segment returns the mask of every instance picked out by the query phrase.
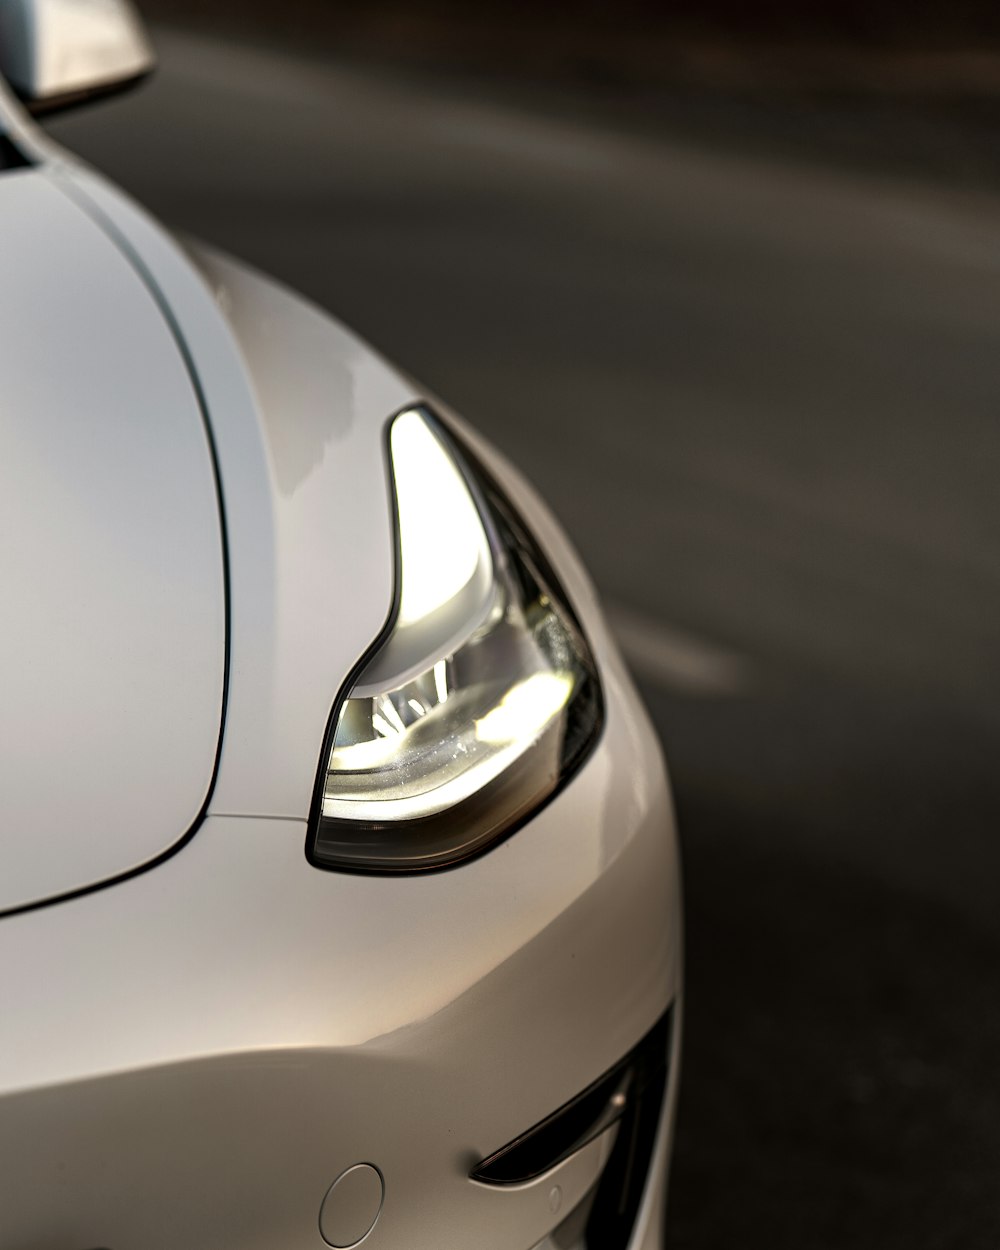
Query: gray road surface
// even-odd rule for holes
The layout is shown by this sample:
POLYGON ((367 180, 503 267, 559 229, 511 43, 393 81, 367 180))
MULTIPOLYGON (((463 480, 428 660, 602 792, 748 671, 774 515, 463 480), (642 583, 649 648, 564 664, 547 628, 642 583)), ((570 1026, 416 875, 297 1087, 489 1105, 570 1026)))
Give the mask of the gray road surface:
POLYGON ((541 486, 577 540, 610 604, 671 758, 683 828, 689 899, 689 1030, 671 1218, 671 1246, 792 1248, 981 1247, 1000 1245, 1000 784, 1000 492, 1000 200, 986 193, 665 139, 564 99, 556 110, 529 99, 289 58, 175 35, 161 37, 162 72, 140 95, 59 121, 52 129, 172 223, 275 273, 335 312, 487 431, 541 486))

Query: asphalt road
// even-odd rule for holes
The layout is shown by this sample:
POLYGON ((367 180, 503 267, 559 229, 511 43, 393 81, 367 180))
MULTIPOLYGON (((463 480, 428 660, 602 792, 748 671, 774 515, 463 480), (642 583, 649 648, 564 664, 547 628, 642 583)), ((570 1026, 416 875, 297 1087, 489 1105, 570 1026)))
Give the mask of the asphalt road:
POLYGON ((1000 782, 1000 492, 1000 199, 986 190, 875 172, 665 136, 564 92, 556 106, 533 95, 307 62, 173 35, 161 38, 162 72, 140 95, 62 120, 51 129, 172 223, 271 271, 334 311, 479 425, 537 481, 579 544, 612 608, 669 755, 682 825, 688 897, 688 1030, 670 1221, 671 1247, 994 1249, 1000 1242, 1000 782))

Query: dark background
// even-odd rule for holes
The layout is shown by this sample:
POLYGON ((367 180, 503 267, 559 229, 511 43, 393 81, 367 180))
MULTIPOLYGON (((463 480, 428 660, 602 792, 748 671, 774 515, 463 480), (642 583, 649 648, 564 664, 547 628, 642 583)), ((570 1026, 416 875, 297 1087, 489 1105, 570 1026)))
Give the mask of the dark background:
POLYGON ((340 5, 299 0, 273 5, 149 0, 163 66, 143 93, 53 122, 55 133, 135 193, 170 224, 247 258, 320 301, 461 410, 528 471, 556 508, 591 566, 669 754, 682 832, 688 911, 685 1066, 670 1210, 671 1247, 995 1249, 1000 1242, 998 709, 1000 378, 1000 8, 984 4, 673 5, 340 5))

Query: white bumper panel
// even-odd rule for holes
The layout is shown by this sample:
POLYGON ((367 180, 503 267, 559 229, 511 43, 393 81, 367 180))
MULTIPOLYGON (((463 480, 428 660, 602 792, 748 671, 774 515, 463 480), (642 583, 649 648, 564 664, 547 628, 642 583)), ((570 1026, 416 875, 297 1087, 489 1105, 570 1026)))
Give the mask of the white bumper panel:
POLYGON ((452 871, 404 880, 324 873, 306 864, 301 822, 211 817, 191 843, 157 869, 108 890, 0 924, 0 1000, 4 1005, 4 1044, 0 1066, 0 1226, 5 1250, 46 1246, 130 1250, 319 1249, 318 1209, 333 1179, 355 1162, 373 1162, 386 1176, 385 1208, 366 1245, 373 1250, 528 1250, 559 1222, 600 1168, 592 1148, 563 1165, 566 1175, 510 1190, 470 1183, 469 1167, 573 1097, 635 1045, 679 991, 679 880, 672 821, 658 748, 615 662, 607 672, 608 719, 602 741, 579 777, 529 825, 484 857, 452 871), (551 1188, 557 1179, 564 1193, 562 1210, 550 1211, 551 1188))

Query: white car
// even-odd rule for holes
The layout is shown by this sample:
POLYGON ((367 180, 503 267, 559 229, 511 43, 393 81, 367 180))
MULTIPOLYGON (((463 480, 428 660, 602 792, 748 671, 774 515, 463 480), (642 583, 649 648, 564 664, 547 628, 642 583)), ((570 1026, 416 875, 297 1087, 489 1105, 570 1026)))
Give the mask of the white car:
POLYGON ((124 0, 0 0, 0 218, 0 1248, 7 1250, 315 1250, 364 1244, 370 1250, 652 1250, 661 1246, 678 1068, 682 975, 679 865, 668 789, 658 744, 575 553, 530 486, 464 422, 316 307, 227 258, 171 236, 117 190, 50 142, 29 115, 136 79, 152 62, 143 28, 124 0))

